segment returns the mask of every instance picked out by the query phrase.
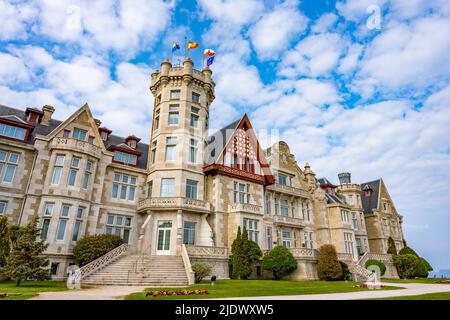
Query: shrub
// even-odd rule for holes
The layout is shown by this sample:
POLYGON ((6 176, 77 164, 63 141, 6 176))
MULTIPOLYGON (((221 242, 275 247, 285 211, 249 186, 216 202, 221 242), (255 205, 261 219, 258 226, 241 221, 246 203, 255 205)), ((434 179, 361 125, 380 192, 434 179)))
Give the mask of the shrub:
POLYGON ((80 265, 81 266, 85 265, 91 262, 107 253, 113 249, 123 244, 123 240, 118 236, 114 235, 102 234, 97 235, 92 235, 86 236, 79 240, 76 244, 73 250, 73 255, 80 265))
POLYGON ((252 271, 252 262, 259 260, 262 255, 261 249, 259 247, 257 243, 252 241, 248 239, 248 234, 245 225, 241 234, 240 226, 238 229, 236 238, 233 242, 232 246, 231 265, 231 274, 233 278, 243 279, 247 279, 251 275, 252 271))
POLYGON ((210 265, 203 263, 195 263, 192 265, 192 269, 195 273, 195 281, 196 283, 200 283, 204 277, 210 274, 212 269, 210 265))
POLYGON ((332 245, 324 245, 319 248, 318 273, 319 279, 329 281, 337 280, 341 279, 343 273, 342 268, 337 258, 335 247, 332 245))
POLYGON ((401 254, 394 256, 394 263, 398 273, 399 277, 403 279, 408 279, 414 277, 415 275, 418 264, 420 264, 420 260, 416 255, 412 254, 401 254))
POLYGON ((398 254, 402 255, 407 254, 411 254, 417 256, 415 257, 419 257, 419 255, 411 248, 407 246, 406 246, 400 250, 398 254))
POLYGON ((413 277, 423 278, 427 278, 428 276, 428 264, 425 260, 425 259, 418 257, 419 260, 415 268, 413 275, 413 277))
POLYGON ((395 244, 395 243, 392 237, 389 237, 388 240, 388 247, 387 254, 397 255, 395 254, 397 254, 397 250, 395 244))
POLYGON ((377 266, 380 270, 380 276, 383 276, 385 274, 386 268, 385 264, 382 262, 378 260, 372 259, 370 259, 366 261, 365 266, 366 270, 369 266, 373 265, 377 266))
POLYGON ((423 258, 420 258, 424 265, 426 266, 428 272, 429 271, 433 271, 433 267, 428 263, 428 261, 423 258))
POLYGON ((262 252, 259 246, 256 242, 249 240, 248 240, 244 246, 245 249, 244 249, 251 263, 252 263, 259 260, 262 256, 262 252))
POLYGON ((351 272, 350 272, 347 264, 341 261, 339 261, 339 263, 341 267, 342 272, 342 276, 341 276, 340 280, 350 280, 351 278, 351 272))
POLYGON ((286 248, 282 246, 276 246, 265 256, 264 256, 262 261, 262 265, 264 269, 273 272, 273 280, 278 280, 284 275, 294 271, 297 267, 297 262, 290 251, 286 248))
POLYGON ((5 265, 10 252, 10 238, 8 228, 7 216, 0 216, 0 267, 2 267, 5 265))

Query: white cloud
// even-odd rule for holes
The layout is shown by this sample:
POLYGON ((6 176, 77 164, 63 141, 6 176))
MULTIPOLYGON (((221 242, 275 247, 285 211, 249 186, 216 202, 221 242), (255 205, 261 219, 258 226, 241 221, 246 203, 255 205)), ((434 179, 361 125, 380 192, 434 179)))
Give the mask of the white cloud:
POLYGON ((0 40, 25 39, 27 36, 26 32, 27 24, 37 16, 37 12, 33 6, 29 4, 25 3, 20 3, 13 5, 7 1, 3 0, 0 0, 0 20, 2 24, 0 30, 0 40))
POLYGON ((330 30, 336 23, 338 19, 338 16, 333 13, 326 13, 316 20, 314 24, 311 28, 311 31, 315 33, 322 33, 330 31, 330 30))
POLYGON ((371 6, 378 6, 381 10, 387 1, 385 0, 343 0, 337 2, 336 5, 339 14, 345 18, 346 20, 359 22, 366 19, 371 15, 366 10, 371 6))
POLYGON ((265 60, 276 59, 279 53, 286 49, 290 42, 301 35, 306 28, 308 19, 298 11, 296 1, 292 2, 284 2, 283 4, 276 6, 272 12, 264 14, 260 20, 250 29, 249 33, 252 43, 261 59, 265 60))
POLYGON ((257 0, 199 0, 198 2, 202 10, 204 15, 211 19, 218 21, 226 22, 230 24, 240 26, 255 21, 264 10, 264 6, 262 2, 257 0))
POLYGON ((0 52, 0 84, 7 85, 13 85, 21 82, 25 82, 30 79, 30 75, 27 68, 22 60, 12 55, 0 52))

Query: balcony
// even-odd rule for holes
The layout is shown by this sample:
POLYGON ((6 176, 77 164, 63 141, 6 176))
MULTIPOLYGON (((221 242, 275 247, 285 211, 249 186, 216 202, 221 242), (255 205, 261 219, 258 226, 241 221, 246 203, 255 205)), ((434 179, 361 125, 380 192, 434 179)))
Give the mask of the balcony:
POLYGON ((228 249, 225 247, 216 247, 206 246, 190 245, 186 245, 186 249, 189 256, 189 257, 204 258, 224 258, 228 259, 228 249))
POLYGON ((67 138, 55 137, 50 144, 50 150, 54 149, 65 150, 75 151, 89 155, 97 158, 101 158, 101 148, 85 141, 77 140, 78 139, 67 138))
POLYGON ((255 214, 261 214, 262 216, 262 206, 252 204, 244 203, 234 203, 236 204, 232 204, 229 206, 230 210, 228 210, 232 213, 242 213, 240 212, 255 214))
MULTIPOLYGON (((303 248, 289 248, 289 250, 296 259, 309 259, 316 260, 318 257, 317 250, 313 249, 303 248)), ((263 255, 267 255, 269 251, 270 250, 264 250, 263 253, 263 255)))
POLYGON ((206 201, 196 199, 192 199, 180 197, 158 197, 156 198, 147 198, 139 201, 137 207, 137 211, 140 212, 147 210, 155 211, 174 210, 180 210, 196 212, 203 213, 210 213, 210 203, 206 201))
POLYGON ((286 185, 284 185, 276 183, 271 185, 267 186, 267 190, 271 190, 272 191, 299 197, 305 198, 309 198, 312 196, 305 190, 286 185))
POLYGON ((342 253, 337 253, 337 257, 339 261, 346 262, 351 262, 355 260, 352 254, 342 253))
POLYGON ((273 215, 273 221, 275 225, 277 225, 291 227, 303 228, 305 226, 303 220, 299 218, 294 217, 277 215, 273 215))

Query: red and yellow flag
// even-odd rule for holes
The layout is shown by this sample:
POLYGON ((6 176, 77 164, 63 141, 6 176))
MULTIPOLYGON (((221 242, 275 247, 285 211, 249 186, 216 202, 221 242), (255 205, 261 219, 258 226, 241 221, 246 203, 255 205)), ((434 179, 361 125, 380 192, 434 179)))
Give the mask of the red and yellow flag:
POLYGON ((188 48, 186 49, 190 50, 198 47, 200 45, 196 42, 190 41, 188 43, 188 48))

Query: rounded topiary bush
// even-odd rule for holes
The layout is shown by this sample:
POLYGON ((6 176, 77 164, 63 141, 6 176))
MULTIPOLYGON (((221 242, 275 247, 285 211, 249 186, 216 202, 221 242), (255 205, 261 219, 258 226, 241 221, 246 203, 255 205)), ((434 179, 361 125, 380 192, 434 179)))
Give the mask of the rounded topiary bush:
POLYGON ((384 275, 386 271, 386 267, 384 263, 378 260, 374 259, 370 259, 366 261, 365 266, 366 270, 369 266, 373 266, 373 265, 377 266, 380 270, 380 276, 382 276, 384 275))
POLYGON ((419 258, 416 255, 412 254, 400 254, 395 256, 394 257, 394 263, 400 278, 405 279, 413 278, 417 272, 416 270, 419 264, 421 263, 419 258))
POLYGON ((195 271, 195 281, 196 283, 200 283, 204 277, 205 277, 210 274, 212 269, 210 265, 203 263, 195 263, 192 265, 192 269, 194 273, 195 271))
POLYGON ((410 254, 414 255, 418 257, 420 256, 411 248, 407 246, 405 246, 405 247, 401 249, 398 253, 399 255, 410 254))
POLYGON ((79 240, 77 242, 73 250, 73 255, 76 261, 82 266, 87 264, 107 253, 113 249, 123 244, 123 240, 118 236, 114 235, 101 234, 97 235, 92 235, 86 236, 79 240))
POLYGON ((318 275, 320 280, 331 281, 340 280, 343 274, 341 265, 338 260, 335 247, 332 245, 324 245, 319 248, 318 271, 318 275))
POLYGON ((276 246, 265 256, 264 256, 262 261, 262 265, 264 269, 272 272, 274 280, 279 280, 282 276, 286 274, 294 271, 297 267, 297 262, 290 251, 286 248, 282 246, 276 246))

